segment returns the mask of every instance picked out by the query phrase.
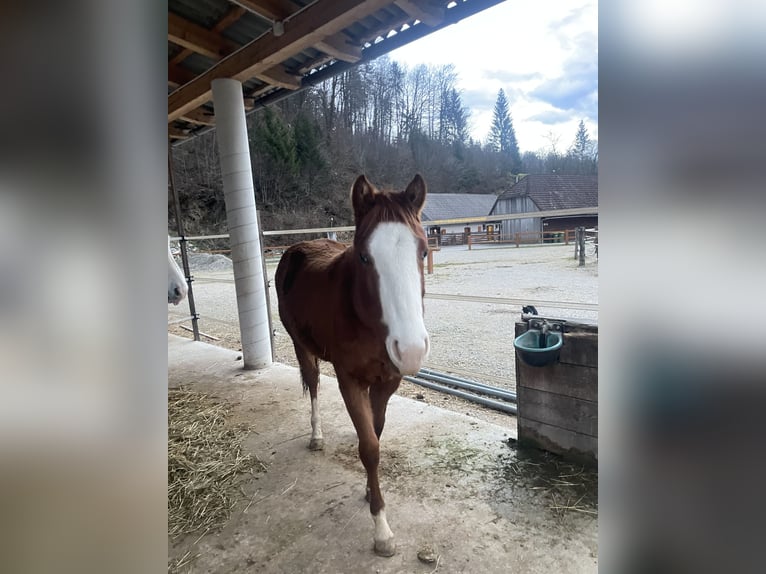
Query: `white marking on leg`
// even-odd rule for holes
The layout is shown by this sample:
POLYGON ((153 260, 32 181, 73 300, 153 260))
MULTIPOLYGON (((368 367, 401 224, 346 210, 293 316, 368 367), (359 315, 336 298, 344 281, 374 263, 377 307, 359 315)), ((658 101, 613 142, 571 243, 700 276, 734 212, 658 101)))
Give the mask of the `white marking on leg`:
POLYGON ((384 322, 388 328, 386 348, 391 360, 402 374, 415 374, 427 357, 429 349, 428 336, 423 319, 423 306, 421 292, 421 276, 418 263, 421 255, 418 251, 418 243, 412 231, 407 225, 397 222, 385 222, 378 225, 371 235, 368 245, 379 279, 379 290, 384 322))
POLYGON ((395 552, 395 546, 394 535, 387 522, 385 510, 381 509, 377 515, 373 515, 375 526, 374 540, 376 553, 386 556, 392 556, 395 552))
POLYGON ((311 398, 311 419, 312 433, 309 448, 312 450, 323 450, 323 435, 321 425, 321 420, 318 402, 318 398, 311 398))
POLYGON ((313 398, 315 399, 311 399, 311 415, 312 435, 312 439, 322 439, 323 437, 321 425, 321 419, 318 402, 318 398, 313 398))

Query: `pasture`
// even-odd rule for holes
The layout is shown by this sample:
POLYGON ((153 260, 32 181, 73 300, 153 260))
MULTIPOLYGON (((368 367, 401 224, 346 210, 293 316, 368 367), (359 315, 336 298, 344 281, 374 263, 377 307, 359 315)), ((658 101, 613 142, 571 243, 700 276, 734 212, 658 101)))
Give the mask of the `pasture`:
MULTIPOLYGON (((277 365, 261 371, 242 371, 238 342, 236 300, 231 270, 193 269, 201 331, 218 339, 216 347, 173 336, 169 337, 169 383, 208 394, 230 405, 233 421, 247 430, 242 448, 263 463, 263 468, 241 482, 241 496, 233 502, 230 519, 223 528, 169 539, 172 572, 563 572, 594 572, 597 567, 597 512, 595 474, 549 456, 516 450, 515 417, 498 414, 483 420, 462 413, 474 411, 461 403, 454 413, 429 403, 455 407, 452 401, 409 399, 412 394, 405 385, 391 400, 381 447, 380 476, 386 494, 388 518, 398 538, 398 553, 389 559, 374 555, 369 534, 372 524, 365 496, 365 471, 357 456, 356 435, 328 364, 321 379, 325 451, 313 452, 307 448, 311 433, 309 399, 303 395, 291 343, 278 319, 273 280, 277 259, 266 263, 272 284, 271 299, 277 365), (434 562, 425 563, 429 548, 434 562)), ((435 274, 426 277, 426 292, 597 304, 597 263, 590 258, 584 268, 578 268, 571 246, 476 248, 470 251, 461 246, 435 252, 435 274)), ((483 375, 485 382, 514 388, 513 322, 520 316, 520 306, 426 299, 425 323, 431 338, 431 355, 426 365, 442 370, 483 375)), ((539 313, 574 318, 597 318, 592 311, 550 309, 538 305, 539 313)), ((169 309, 169 319, 183 317, 183 304, 169 309)), ((170 332, 191 336, 174 325, 170 332)))

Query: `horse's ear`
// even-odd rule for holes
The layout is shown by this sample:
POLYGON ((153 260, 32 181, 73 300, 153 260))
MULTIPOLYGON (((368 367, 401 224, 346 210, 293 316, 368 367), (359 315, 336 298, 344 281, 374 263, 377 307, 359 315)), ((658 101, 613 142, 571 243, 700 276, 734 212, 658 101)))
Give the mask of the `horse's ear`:
POLYGON ((420 174, 416 174, 412 181, 408 185, 404 192, 405 196, 409 203, 419 216, 423 208, 425 201, 427 192, 426 187, 426 183, 420 174))
POLYGON ((367 179, 365 175, 360 175, 353 184, 351 193, 354 212, 355 222, 358 224, 374 205, 377 191, 371 182, 367 179))

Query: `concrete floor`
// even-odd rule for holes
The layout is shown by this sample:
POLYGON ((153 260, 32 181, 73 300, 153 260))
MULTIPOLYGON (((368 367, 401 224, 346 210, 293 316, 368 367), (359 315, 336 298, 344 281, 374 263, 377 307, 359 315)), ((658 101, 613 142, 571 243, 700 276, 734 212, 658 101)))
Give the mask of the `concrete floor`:
POLYGON ((318 452, 308 450, 310 404, 303 395, 297 369, 279 364, 261 371, 244 371, 237 352, 168 335, 169 386, 184 385, 232 402, 235 421, 248 423, 253 430, 245 446, 269 468, 244 485, 246 499, 236 507, 229 523, 221 532, 169 542, 169 558, 200 554, 184 572, 326 573, 432 573, 438 565, 419 562, 417 552, 429 545, 439 557, 438 573, 477 572, 576 573, 597 571, 597 518, 588 514, 554 512, 541 492, 518 481, 507 471, 520 455, 504 441, 516 435, 515 418, 509 417, 506 428, 401 397, 391 397, 381 444, 381 481, 389 523, 397 539, 397 554, 391 558, 376 557, 372 549, 373 522, 364 498, 365 472, 357 457, 356 436, 334 379, 322 376, 320 392, 326 450, 318 452))

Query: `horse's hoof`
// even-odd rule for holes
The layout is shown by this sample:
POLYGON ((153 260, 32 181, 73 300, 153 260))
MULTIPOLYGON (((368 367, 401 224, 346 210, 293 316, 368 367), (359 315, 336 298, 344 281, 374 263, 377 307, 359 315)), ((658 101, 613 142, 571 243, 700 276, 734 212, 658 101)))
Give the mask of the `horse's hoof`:
POLYGON ((392 538, 385 540, 375 541, 375 545, 374 550, 377 555, 384 557, 391 557, 395 555, 396 551, 396 547, 394 537, 390 537, 392 538))
POLYGON ((323 438, 313 438, 310 440, 309 449, 312 450, 323 450, 324 446, 324 442, 323 438))

